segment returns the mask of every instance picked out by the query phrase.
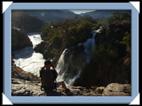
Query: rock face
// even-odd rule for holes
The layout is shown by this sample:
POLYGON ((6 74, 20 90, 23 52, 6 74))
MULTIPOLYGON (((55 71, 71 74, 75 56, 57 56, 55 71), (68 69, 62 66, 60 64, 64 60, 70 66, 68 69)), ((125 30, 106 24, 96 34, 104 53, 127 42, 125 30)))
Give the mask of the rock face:
POLYGON ((22 49, 28 46, 31 46, 32 48, 32 43, 28 37, 26 36, 25 35, 25 34, 20 31, 19 31, 16 29, 12 29, 12 50, 17 50, 22 49))
POLYGON ((12 78, 16 78, 25 80, 34 81, 39 81, 39 78, 31 73, 30 72, 26 72, 20 68, 15 65, 13 65, 12 68, 12 78))

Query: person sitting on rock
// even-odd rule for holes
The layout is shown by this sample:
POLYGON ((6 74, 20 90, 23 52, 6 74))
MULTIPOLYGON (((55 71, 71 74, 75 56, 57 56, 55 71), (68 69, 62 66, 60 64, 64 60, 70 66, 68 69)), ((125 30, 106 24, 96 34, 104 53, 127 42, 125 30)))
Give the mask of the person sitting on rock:
POLYGON ((51 61, 47 60, 46 62, 45 60, 44 67, 40 70, 41 84, 41 90, 45 89, 44 90, 48 95, 50 93, 58 87, 56 86, 63 85, 61 86, 65 89, 67 89, 67 88, 64 83, 65 82, 59 82, 57 83, 55 82, 58 75, 51 61))

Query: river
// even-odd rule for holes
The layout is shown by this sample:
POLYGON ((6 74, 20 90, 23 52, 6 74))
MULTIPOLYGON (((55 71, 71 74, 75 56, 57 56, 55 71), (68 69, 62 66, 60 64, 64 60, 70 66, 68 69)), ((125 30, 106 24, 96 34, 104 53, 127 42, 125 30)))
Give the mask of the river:
POLYGON ((42 42, 43 40, 41 39, 41 35, 39 34, 32 34, 28 35, 28 36, 31 41, 33 45, 33 47, 25 47, 24 49, 16 51, 14 53, 15 58, 14 61, 16 65, 17 66, 21 68, 25 71, 33 73, 35 75, 39 76, 39 71, 41 68, 42 67, 43 67, 45 59, 44 59, 42 54, 40 53, 36 53, 34 50, 35 46, 42 42))

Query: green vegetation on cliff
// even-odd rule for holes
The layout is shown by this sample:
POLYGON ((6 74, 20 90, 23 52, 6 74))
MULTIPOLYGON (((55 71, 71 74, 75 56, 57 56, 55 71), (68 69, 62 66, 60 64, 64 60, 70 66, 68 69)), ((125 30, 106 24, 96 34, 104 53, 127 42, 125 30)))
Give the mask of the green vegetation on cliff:
POLYGON ((104 24, 102 23, 103 26, 105 26, 103 31, 99 34, 96 35, 96 40, 95 51, 92 60, 88 66, 81 72, 83 72, 79 80, 78 78, 78 81, 81 82, 85 82, 81 84, 84 85, 89 85, 96 84, 100 85, 104 84, 106 85, 111 82, 127 83, 131 83, 131 17, 130 13, 125 13, 121 14, 114 14, 113 17, 109 18, 107 24, 106 23, 104 24), (88 76, 90 77, 85 77, 88 76))
POLYGON ((92 29, 96 22, 94 21, 90 18, 81 18, 81 19, 66 21, 64 23, 60 24, 49 24, 44 27, 42 32, 41 36, 44 41, 44 42, 40 44, 40 45, 35 48, 35 51, 43 53, 45 58, 54 58, 56 63, 59 58, 59 57, 65 48, 68 48, 76 45, 81 42, 83 42, 88 38, 92 36, 92 29))

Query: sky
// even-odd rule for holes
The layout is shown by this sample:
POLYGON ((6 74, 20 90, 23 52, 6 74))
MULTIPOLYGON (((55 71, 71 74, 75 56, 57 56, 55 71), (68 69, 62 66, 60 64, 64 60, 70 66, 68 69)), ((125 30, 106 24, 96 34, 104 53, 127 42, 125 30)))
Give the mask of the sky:
POLYGON ((76 14, 80 14, 88 12, 94 11, 96 10, 71 10, 72 12, 76 14))

